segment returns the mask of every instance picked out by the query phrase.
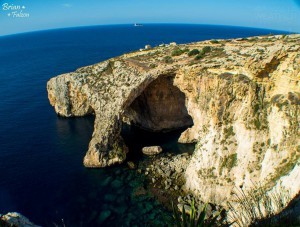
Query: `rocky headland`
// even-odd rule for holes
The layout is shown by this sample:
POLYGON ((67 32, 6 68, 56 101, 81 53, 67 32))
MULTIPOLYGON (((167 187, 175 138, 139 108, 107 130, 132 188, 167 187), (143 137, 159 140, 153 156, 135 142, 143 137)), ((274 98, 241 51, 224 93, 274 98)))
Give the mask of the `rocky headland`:
POLYGON ((179 45, 163 45, 150 49, 130 53, 93 65, 81 68, 73 72, 54 77, 48 81, 47 86, 49 100, 58 115, 65 117, 76 117, 95 114, 94 131, 84 161, 86 167, 104 167, 124 162, 129 151, 120 133, 123 124, 131 124, 153 132, 166 132, 182 128, 188 128, 181 134, 178 143, 196 143, 195 150, 191 156, 184 155, 158 160, 166 164, 158 165, 153 162, 146 174, 153 174, 153 183, 162 182, 159 187, 188 191, 205 201, 226 206, 228 201, 234 201, 235 188, 242 188, 246 191, 257 185, 265 192, 286 191, 288 195, 285 204, 300 192, 300 128, 299 119, 300 97, 300 35, 266 36, 227 40, 215 40, 179 45), (159 180, 159 172, 167 173, 159 167, 170 165, 170 176, 174 181, 159 180), (178 185, 171 186, 175 181, 178 185))

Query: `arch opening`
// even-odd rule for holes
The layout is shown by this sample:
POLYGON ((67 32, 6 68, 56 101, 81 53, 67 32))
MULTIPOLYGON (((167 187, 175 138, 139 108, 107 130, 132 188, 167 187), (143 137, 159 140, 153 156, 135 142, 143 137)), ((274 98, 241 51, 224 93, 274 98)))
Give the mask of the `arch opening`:
POLYGON ((130 161, 138 158, 142 155, 141 151, 142 147, 149 146, 161 146, 163 151, 172 151, 172 153, 192 152, 194 149, 194 144, 179 144, 178 140, 182 132, 183 132, 188 128, 193 126, 193 119, 189 114, 186 105, 186 98, 184 93, 180 91, 180 89, 174 85, 174 80, 175 75, 162 75, 148 85, 144 90, 127 108, 124 113, 123 119, 124 119, 122 132, 121 134, 129 150, 127 157, 130 161))

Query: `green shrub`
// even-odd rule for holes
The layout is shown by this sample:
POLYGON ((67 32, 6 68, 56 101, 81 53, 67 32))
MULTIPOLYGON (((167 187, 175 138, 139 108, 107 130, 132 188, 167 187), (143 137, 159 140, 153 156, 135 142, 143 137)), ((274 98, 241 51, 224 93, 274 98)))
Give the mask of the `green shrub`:
POLYGON ((173 56, 179 56, 185 52, 181 49, 179 48, 177 48, 173 50, 171 54, 173 56))
POLYGON ((221 164, 221 168, 225 167, 229 169, 232 169, 235 165, 236 167, 237 161, 237 154, 235 153, 224 157, 221 164))
POLYGON ((203 47, 203 48, 201 52, 205 53, 203 54, 211 52, 211 47, 210 46, 207 46, 203 47))
POLYGON ((217 40, 211 40, 210 42, 213 44, 218 44, 220 42, 217 40))
POLYGON ((235 135, 234 131, 233 126, 228 127, 230 128, 224 128, 224 135, 226 140, 230 138, 230 137, 235 135))
POLYGON ((150 68, 154 68, 158 66, 157 65, 153 63, 152 62, 149 66, 150 68))
POLYGON ((203 58, 204 56, 204 54, 199 53, 201 54, 196 55, 194 59, 197 60, 199 60, 203 58))
POLYGON ((210 46, 206 46, 204 47, 203 47, 201 51, 196 55, 195 60, 199 60, 203 58, 205 54, 211 52, 212 48, 210 46))
POLYGON ((207 204, 205 204, 201 210, 200 212, 196 210, 194 201, 193 199, 191 206, 191 210, 188 216, 183 205, 181 216, 180 214, 174 207, 173 202, 172 204, 173 212, 173 216, 175 224, 175 226, 180 227, 209 227, 213 226, 217 224, 217 220, 220 215, 220 212, 217 214, 209 221, 206 219, 207 211, 207 204))
POLYGON ((191 50, 189 53, 188 51, 188 56, 193 56, 198 54, 201 52, 197 49, 195 49, 191 50))
POLYGON ((163 60, 165 63, 173 63, 173 60, 171 56, 165 56, 163 60))
POLYGON ((257 119, 254 119, 254 124, 257 129, 260 129, 262 125, 259 118, 255 118, 257 119))

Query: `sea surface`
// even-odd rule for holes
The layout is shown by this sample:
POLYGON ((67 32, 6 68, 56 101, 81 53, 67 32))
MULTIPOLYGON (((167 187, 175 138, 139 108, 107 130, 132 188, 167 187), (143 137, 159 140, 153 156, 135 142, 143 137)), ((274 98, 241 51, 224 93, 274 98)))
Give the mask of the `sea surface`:
MULTIPOLYGON (((0 214, 15 211, 22 213, 35 223, 44 226, 107 226, 147 226, 160 225, 165 215, 170 215, 151 195, 137 196, 135 192, 138 188, 145 187, 145 180, 143 176, 123 165, 104 169, 85 169, 82 163, 93 129, 93 116, 82 118, 62 118, 57 116, 47 100, 46 83, 51 77, 64 73, 120 55, 124 53, 142 48, 147 44, 154 46, 169 42, 185 43, 210 39, 233 38, 271 34, 282 34, 287 32, 251 28, 205 25, 147 24, 139 28, 132 25, 118 25, 85 27, 51 30, 13 35, 0 37, 0 214)), ((169 151, 181 149, 174 140, 163 144, 169 151)))

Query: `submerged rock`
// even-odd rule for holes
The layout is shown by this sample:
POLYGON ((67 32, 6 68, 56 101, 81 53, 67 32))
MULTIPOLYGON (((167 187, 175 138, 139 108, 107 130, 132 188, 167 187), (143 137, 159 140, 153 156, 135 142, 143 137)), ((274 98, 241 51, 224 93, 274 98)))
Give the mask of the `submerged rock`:
POLYGON ((112 187, 115 188, 119 188, 123 186, 123 182, 121 180, 117 179, 115 179, 111 184, 112 187))
POLYGON ((130 170, 131 169, 136 169, 137 168, 135 163, 130 161, 128 162, 127 163, 127 164, 130 170))
POLYGON ((113 180, 114 179, 110 176, 109 176, 101 182, 102 186, 106 186, 110 184, 113 180))
POLYGON ((148 147, 143 147, 142 150, 143 154, 148 155, 154 155, 158 154, 162 152, 162 148, 159 146, 152 146, 148 147))
POLYGON ((134 196, 142 196, 147 194, 147 193, 146 189, 142 186, 141 186, 137 188, 134 193, 134 196))

